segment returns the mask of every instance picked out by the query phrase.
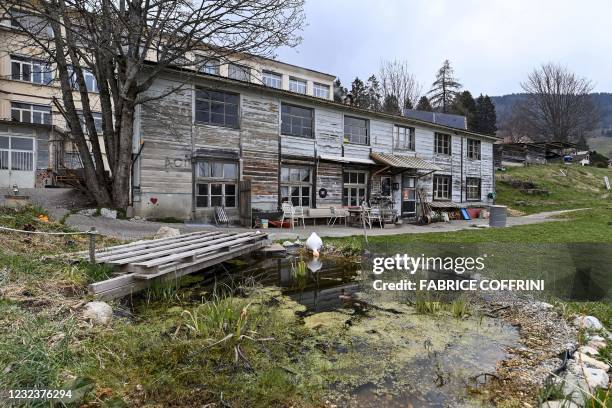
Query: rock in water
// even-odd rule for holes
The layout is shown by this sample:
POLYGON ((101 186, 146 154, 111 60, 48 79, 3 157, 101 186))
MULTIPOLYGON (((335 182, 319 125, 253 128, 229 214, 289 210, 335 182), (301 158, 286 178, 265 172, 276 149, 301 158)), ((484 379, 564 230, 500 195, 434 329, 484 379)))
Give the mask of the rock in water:
POLYGON ((593 316, 580 316, 575 319, 573 323, 576 327, 595 330, 600 330, 604 327, 597 318, 593 316))
POLYGON ((113 313, 111 306, 104 302, 96 301, 87 303, 84 307, 83 318, 90 321, 95 325, 106 325, 111 321, 113 313))
POLYGON ((166 226, 163 226, 159 228, 154 237, 154 239, 158 239, 176 237, 180 235, 180 231, 177 229, 166 226))

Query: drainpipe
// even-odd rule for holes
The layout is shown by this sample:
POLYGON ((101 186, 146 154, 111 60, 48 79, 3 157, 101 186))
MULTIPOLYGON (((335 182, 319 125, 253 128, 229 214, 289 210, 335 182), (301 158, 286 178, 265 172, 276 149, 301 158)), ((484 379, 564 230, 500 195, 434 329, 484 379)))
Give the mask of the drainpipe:
POLYGON ((464 176, 463 178, 464 170, 464 138, 465 137, 461 136, 461 157, 460 162, 461 160, 460 173, 460 202, 463 203, 464 201, 464 176))
POLYGON ((191 183, 192 190, 191 211, 191 220, 194 221, 196 220, 196 187, 195 183, 196 179, 196 171, 195 148, 194 132, 195 120, 195 85, 194 80, 192 77, 191 96, 191 104, 192 108, 191 111, 190 136, 191 152, 190 156, 191 168, 191 174, 192 178, 191 183))

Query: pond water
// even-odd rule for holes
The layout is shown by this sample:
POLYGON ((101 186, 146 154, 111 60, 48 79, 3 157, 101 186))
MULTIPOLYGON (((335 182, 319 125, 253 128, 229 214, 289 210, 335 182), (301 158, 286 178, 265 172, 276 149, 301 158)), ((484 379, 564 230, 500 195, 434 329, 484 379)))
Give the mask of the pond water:
POLYGON ((238 259, 218 267, 213 271, 186 277, 182 291, 195 300, 211 292, 215 284, 233 287, 255 283, 281 288, 282 293, 294 301, 304 306, 305 311, 300 313, 306 325, 322 338, 334 340, 334 348, 329 357, 338 379, 329 391, 328 400, 339 406, 380 407, 419 407, 423 406, 440 407, 481 406, 468 392, 470 387, 478 387, 485 379, 484 373, 494 373, 496 363, 506 357, 505 348, 518 346, 519 336, 516 329, 498 320, 485 317, 455 318, 448 313, 429 315, 417 314, 408 299, 394 294, 373 293, 360 264, 339 259, 322 259, 302 258, 296 254, 280 259, 238 259), (356 294, 367 300, 367 312, 355 313, 345 301, 356 294))

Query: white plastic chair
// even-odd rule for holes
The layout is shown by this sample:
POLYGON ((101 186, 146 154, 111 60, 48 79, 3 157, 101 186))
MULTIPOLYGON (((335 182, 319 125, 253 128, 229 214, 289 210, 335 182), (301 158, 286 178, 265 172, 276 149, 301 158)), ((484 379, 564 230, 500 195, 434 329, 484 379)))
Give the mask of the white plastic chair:
POLYGON ((285 219, 291 220, 290 221, 292 229, 294 228, 295 224, 295 209, 290 202, 283 202, 281 206, 283 213, 281 221, 281 229, 284 224, 285 219))
POLYGON ((303 207, 293 207, 293 218, 299 227, 300 219, 301 221, 304 229, 305 227, 305 212, 303 207))

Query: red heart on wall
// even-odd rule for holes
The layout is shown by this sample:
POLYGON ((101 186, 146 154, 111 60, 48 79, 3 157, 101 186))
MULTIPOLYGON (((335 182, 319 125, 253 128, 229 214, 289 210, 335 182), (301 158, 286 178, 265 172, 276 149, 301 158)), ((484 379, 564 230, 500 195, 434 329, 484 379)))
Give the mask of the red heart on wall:
POLYGON ((151 203, 155 205, 157 203, 158 199, 154 197, 151 197, 150 200, 151 203))

